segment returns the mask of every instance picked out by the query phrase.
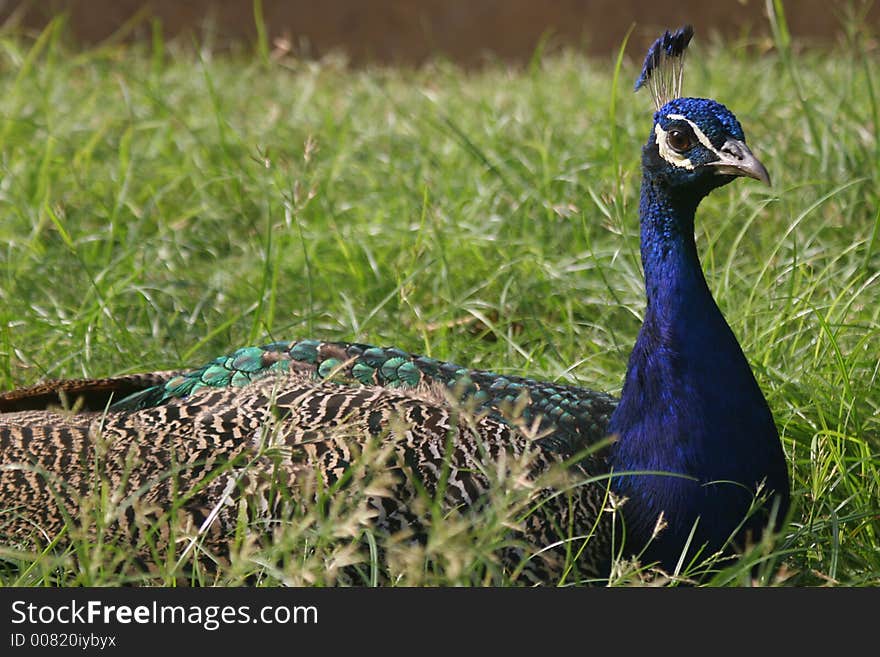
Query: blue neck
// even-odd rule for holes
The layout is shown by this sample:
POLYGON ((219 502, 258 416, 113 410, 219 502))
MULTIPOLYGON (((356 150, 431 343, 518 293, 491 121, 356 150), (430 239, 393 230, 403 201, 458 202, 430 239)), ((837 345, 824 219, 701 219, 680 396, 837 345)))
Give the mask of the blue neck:
MULTIPOLYGON (((636 551, 646 544, 661 510, 668 525, 644 556, 649 560, 660 560, 666 568, 674 567, 695 521, 700 517, 693 544, 707 543, 712 550, 718 549, 745 517, 757 483, 766 478, 771 488, 784 492, 783 506, 787 506, 787 470, 772 416, 738 343, 712 297, 700 265, 693 234, 694 214, 703 194, 677 195, 669 192, 664 180, 655 180, 648 171, 643 180, 640 205, 641 247, 647 298, 645 318, 629 362, 620 403, 611 419, 610 432, 618 436, 609 459, 616 472, 647 470, 681 474, 689 478, 660 475, 620 476, 613 481, 617 492, 629 499, 623 507, 628 541, 636 551)), ((746 528, 757 534, 763 521, 758 518, 746 528)))

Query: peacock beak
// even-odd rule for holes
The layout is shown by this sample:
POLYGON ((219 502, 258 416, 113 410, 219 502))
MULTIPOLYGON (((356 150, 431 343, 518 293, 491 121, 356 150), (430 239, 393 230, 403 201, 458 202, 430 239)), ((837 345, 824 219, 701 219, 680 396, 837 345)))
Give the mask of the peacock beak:
POLYGON ((752 153, 743 141, 730 138, 726 141, 719 151, 715 151, 719 159, 708 164, 713 166, 719 174, 750 177, 758 180, 770 186, 771 182, 769 174, 764 166, 752 153))

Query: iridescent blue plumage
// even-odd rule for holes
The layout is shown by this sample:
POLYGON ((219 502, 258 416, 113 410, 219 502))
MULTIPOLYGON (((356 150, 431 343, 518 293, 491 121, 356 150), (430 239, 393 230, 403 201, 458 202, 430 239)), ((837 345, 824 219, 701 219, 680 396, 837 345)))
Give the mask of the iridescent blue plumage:
POLYGON ((711 99, 677 98, 657 110, 647 144, 643 148, 640 212, 641 246, 647 302, 644 322, 631 355, 620 402, 592 390, 475 370, 389 348, 309 340, 243 349, 118 403, 115 408, 141 408, 212 385, 234 385, 278 368, 302 371, 348 383, 390 386, 412 386, 422 382, 439 382, 502 418, 506 407, 521 402, 526 421, 538 420, 546 448, 571 454, 611 434, 617 437, 606 463, 619 475, 612 480, 615 492, 625 498, 626 546, 648 558, 673 569, 690 535, 694 550, 718 550, 733 536, 737 545, 759 535, 768 520, 768 508, 745 520, 761 484, 771 492, 779 519, 784 516, 790 502, 787 469, 772 415, 738 343, 713 298, 702 272, 694 239, 694 220, 697 206, 708 193, 742 175, 769 181, 766 171, 748 149, 740 123, 726 107, 711 99), (652 539, 661 512, 668 527, 652 539), (666 474, 621 474, 646 471, 666 474))
POLYGON ((673 99, 668 102, 655 113, 654 120, 665 128, 670 120, 669 115, 683 115, 700 126, 703 132, 711 141, 716 148, 720 148, 728 137, 732 137, 741 140, 745 139, 741 124, 728 108, 714 100, 710 99, 685 97, 673 99))
MULTIPOLYGON (((700 549, 715 552, 732 538, 738 547, 761 534, 774 507, 778 524, 789 507, 789 485, 786 463, 771 412, 734 335, 713 298, 701 268, 694 238, 694 221, 698 204, 713 190, 745 175, 769 184, 769 175, 747 146, 741 124, 725 106, 711 99, 667 96, 681 88, 681 59, 694 31, 688 26, 659 38, 650 49, 635 89, 650 85, 656 109, 648 140, 643 148, 640 206, 641 249, 647 303, 644 321, 630 356, 620 401, 589 389, 468 368, 394 348, 311 339, 240 348, 188 372, 146 375, 140 390, 128 376, 114 393, 112 379, 59 386, 64 394, 86 393, 97 410, 103 410, 110 392, 125 397, 111 406, 111 412, 130 413, 184 399, 205 388, 241 387, 271 374, 298 373, 352 385, 410 388, 423 384, 442 385, 463 400, 507 422, 522 419, 539 433, 542 447, 568 457, 613 435, 617 440, 606 452, 592 455, 587 470, 596 475, 612 471, 612 490, 623 499, 626 550, 673 570, 689 543, 686 558, 700 549), (771 501, 758 514, 745 518, 761 485, 771 501), (654 532, 661 514, 667 526, 657 537, 654 532)), ((0 396, 0 410, 34 408, 46 398, 46 385, 30 396, 26 392, 0 396)))
POLYGON ((694 218, 698 204, 709 192, 741 175, 769 181, 766 171, 747 148, 740 123, 728 109, 711 99, 681 98, 670 101, 658 111, 642 157, 643 173, 640 206, 642 263, 644 268, 647 305, 643 324, 630 358, 621 399, 610 421, 609 431, 618 436, 608 461, 617 472, 636 471, 671 473, 680 476, 656 475, 620 476, 614 490, 627 498, 628 544, 641 546, 650 541, 658 514, 662 511, 668 527, 650 543, 645 555, 668 565, 677 562, 686 538, 693 529, 692 545, 716 551, 733 535, 741 545, 748 536, 757 537, 767 522, 767 510, 744 521, 760 484, 773 493, 780 517, 785 515, 790 500, 787 468, 772 415, 738 343, 713 298, 702 272, 694 239, 694 218), (733 519, 745 522, 739 530, 733 519))

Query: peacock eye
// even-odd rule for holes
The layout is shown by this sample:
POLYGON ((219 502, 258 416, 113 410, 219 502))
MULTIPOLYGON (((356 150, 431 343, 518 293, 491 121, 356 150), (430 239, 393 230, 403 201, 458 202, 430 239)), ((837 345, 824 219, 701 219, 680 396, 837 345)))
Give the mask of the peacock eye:
POLYGON ((682 153, 691 147, 692 143, 690 135, 685 131, 677 129, 672 129, 667 134, 667 142, 670 147, 677 152, 682 153))

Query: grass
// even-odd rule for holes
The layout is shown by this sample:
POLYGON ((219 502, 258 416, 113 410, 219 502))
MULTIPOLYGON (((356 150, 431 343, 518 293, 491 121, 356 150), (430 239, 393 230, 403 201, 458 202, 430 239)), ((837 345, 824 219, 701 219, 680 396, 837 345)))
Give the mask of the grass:
MULTIPOLYGON (((157 26, 152 43, 72 49, 60 20, 37 37, 0 34, 0 246, 0 387, 7 389, 47 378, 95 376, 195 365, 240 345, 306 336, 386 344, 474 366, 618 392, 644 307, 636 220, 640 149, 650 125, 650 99, 630 92, 637 64, 624 58, 617 85, 613 58, 590 60, 567 50, 543 56, 521 71, 496 64, 468 73, 440 60, 417 70, 350 69, 337 57, 311 63, 267 47, 222 54, 188 43, 165 43, 157 26)), ((696 237, 707 277, 770 402, 791 467, 795 505, 785 533, 754 556, 766 565, 756 583, 794 585, 880 585, 880 148, 875 36, 853 21, 834 49, 793 51, 780 15, 773 42, 743 40, 722 47, 697 34, 684 91, 717 99, 736 111, 752 147, 775 178, 772 190, 744 180, 718 191, 700 206, 696 237)), ((196 573, 193 583, 333 583, 328 565, 351 562, 355 548, 344 530, 358 507, 354 500, 320 513, 305 510, 272 554, 246 555, 217 574, 196 573)), ((506 518, 503 508, 479 523, 445 520, 422 551, 394 550, 396 584, 511 583, 489 566, 506 518)), ((127 558, 80 537, 69 550, 25 556, 2 547, 4 584, 126 584, 115 565, 127 558)), ((163 569, 134 579, 139 583, 180 583, 180 573, 170 558, 163 569)), ((724 570, 712 583, 733 586, 751 582, 747 565, 724 570)), ((369 541, 364 582, 376 582, 376 545, 369 541)))

